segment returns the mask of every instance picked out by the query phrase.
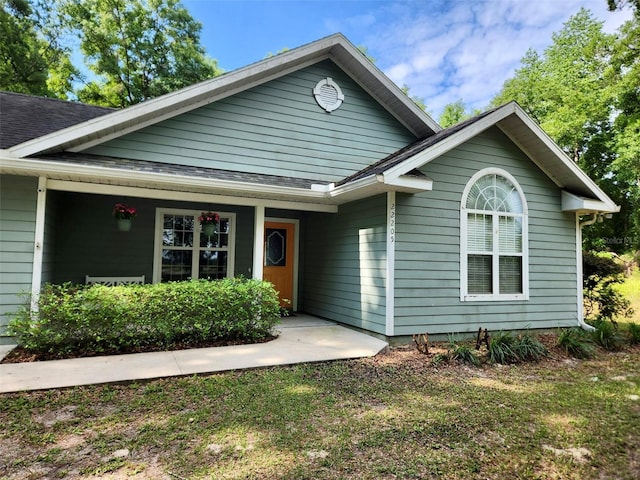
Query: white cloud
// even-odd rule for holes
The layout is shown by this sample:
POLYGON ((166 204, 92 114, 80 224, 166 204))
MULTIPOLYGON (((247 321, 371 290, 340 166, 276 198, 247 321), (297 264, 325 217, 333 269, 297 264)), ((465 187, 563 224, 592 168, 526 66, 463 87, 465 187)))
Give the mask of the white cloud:
MULTIPOLYGON (((367 3, 373 8, 359 22, 368 24, 355 41, 368 47, 370 54, 377 59, 377 65, 399 85, 408 84, 411 94, 425 98, 429 110, 437 118, 445 105, 461 98, 472 108, 484 108, 499 90, 506 79, 512 76, 529 47, 540 52, 552 42, 552 33, 561 30, 564 23, 582 7, 588 8, 595 17, 603 21, 605 31, 612 32, 631 16, 630 11, 609 13, 604 0, 467 0, 444 1, 399 1, 391 3, 367 3)), ((342 19, 343 25, 348 25, 349 19, 342 19)))

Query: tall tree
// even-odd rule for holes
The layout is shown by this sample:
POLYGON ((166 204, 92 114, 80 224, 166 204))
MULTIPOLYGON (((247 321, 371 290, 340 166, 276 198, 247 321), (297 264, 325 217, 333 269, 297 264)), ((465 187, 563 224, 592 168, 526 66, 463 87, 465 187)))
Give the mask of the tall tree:
POLYGON ((635 15, 640 15, 640 0, 606 0, 608 7, 610 11, 621 10, 626 7, 635 8, 635 15))
POLYGON ((608 65, 608 58, 613 41, 613 37, 602 32, 602 23, 595 20, 587 10, 583 9, 569 19, 561 31, 553 34, 553 42, 542 55, 530 50, 522 60, 523 66, 516 72, 514 77, 506 81, 500 93, 493 99, 492 104, 498 105, 514 99, 528 111, 570 156, 578 163, 586 151, 591 136, 599 134, 602 126, 609 122, 611 107, 611 92, 604 80, 604 75, 608 65))
POLYGON ((613 86, 614 96, 614 106, 617 115, 614 122, 615 136, 612 146, 616 153, 616 157, 612 165, 616 179, 629 185, 627 193, 628 201, 635 205, 635 209, 630 212, 629 221, 636 235, 627 237, 635 241, 624 240, 640 250, 640 201, 640 11, 639 9, 633 19, 627 22, 620 28, 618 37, 613 50, 609 80, 613 86))
POLYGON ((77 92, 78 98, 85 102, 110 106, 123 107, 149 99, 214 76, 220 73, 217 63, 206 56, 200 41, 201 26, 177 0, 62 0, 60 10, 68 27, 77 33, 87 66, 97 77, 77 92))
MULTIPOLYGON (((521 68, 504 85, 502 91, 492 100, 495 105, 512 100, 518 101, 559 145, 572 158, 622 207, 621 212, 611 220, 588 230, 587 239, 591 246, 606 247, 606 239, 634 238, 640 233, 631 219, 638 210, 637 196, 639 185, 617 166, 621 150, 620 139, 621 125, 613 120, 617 113, 616 98, 621 99, 619 87, 622 78, 611 74, 612 55, 615 50, 615 37, 602 32, 602 23, 595 20, 587 10, 583 9, 566 23, 561 31, 554 34, 552 44, 541 54, 530 50, 523 59, 521 68)), ((611 244, 620 250, 631 246, 623 242, 611 244)), ((620 71, 627 73, 629 62, 620 60, 627 66, 620 71)), ((627 48, 620 47, 621 51, 629 52, 627 48)))
POLYGON ((0 90, 10 91, 44 96, 48 94, 47 82, 48 72, 48 66, 43 52, 46 47, 45 41, 39 38, 36 29, 35 23, 32 17, 33 12, 31 6, 27 0, 0 0, 0 63, 0 90))
POLYGON ((450 103, 445 106, 439 118, 438 123, 445 128, 452 126, 482 112, 479 111, 468 111, 467 106, 462 99, 458 99, 456 102, 450 103))
POLYGON ((0 0, 0 71, 0 89, 37 95, 64 98, 71 92, 74 79, 78 78, 79 72, 72 64, 70 58, 70 49, 59 42, 59 37, 62 33, 61 26, 56 21, 54 5, 43 0, 0 0))

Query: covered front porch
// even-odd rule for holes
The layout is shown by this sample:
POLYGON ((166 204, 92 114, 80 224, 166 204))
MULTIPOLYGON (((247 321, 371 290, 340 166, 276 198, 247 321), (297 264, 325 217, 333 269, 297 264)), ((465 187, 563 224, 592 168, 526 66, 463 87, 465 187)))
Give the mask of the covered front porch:
POLYGON ((39 177, 36 231, 36 251, 32 291, 37 294, 42 283, 84 283, 87 277, 144 277, 145 284, 203 278, 210 279, 240 276, 271 281, 280 293, 283 306, 295 311, 302 308, 302 283, 304 236, 310 212, 335 213, 338 207, 297 202, 127 187, 53 180, 39 177), (130 229, 121 229, 113 216, 115 204, 126 204, 137 209, 130 229), (201 213, 211 211, 219 215, 219 221, 211 231, 205 230, 198 220, 201 213))

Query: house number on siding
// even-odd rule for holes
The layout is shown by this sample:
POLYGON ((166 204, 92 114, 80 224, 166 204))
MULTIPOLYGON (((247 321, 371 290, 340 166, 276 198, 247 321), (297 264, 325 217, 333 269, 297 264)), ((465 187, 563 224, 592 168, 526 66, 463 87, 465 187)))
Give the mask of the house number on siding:
POLYGON ((395 203, 390 204, 389 220, 389 224, 390 242, 393 243, 395 242, 395 203))

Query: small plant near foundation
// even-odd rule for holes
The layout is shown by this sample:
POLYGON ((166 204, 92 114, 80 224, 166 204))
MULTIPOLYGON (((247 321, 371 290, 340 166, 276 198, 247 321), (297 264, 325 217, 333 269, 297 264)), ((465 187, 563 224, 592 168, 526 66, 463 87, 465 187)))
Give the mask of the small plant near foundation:
POLYGON ((569 328, 559 332, 557 339, 557 346, 563 348, 567 354, 575 358, 582 359, 592 358, 595 354, 595 350, 592 339, 586 331, 576 328, 569 328))
POLYGON ((628 339, 630 344, 634 345, 640 343, 640 324, 634 323, 629 323, 627 329, 627 333, 628 339))
POLYGON ((547 348, 540 341, 530 334, 526 333, 516 336, 516 349, 521 361, 532 361, 537 362, 549 355, 547 348))
POLYGON ((593 326, 597 329, 592 333, 592 337, 595 342, 603 348, 610 351, 619 351, 623 346, 625 340, 617 325, 610 321, 600 319, 593 322, 593 326))
POLYGON ((538 361, 548 355, 546 347, 538 340, 528 333, 520 334, 515 336, 507 332, 499 332, 491 338, 489 346, 489 361, 492 363, 507 364, 511 364, 529 361, 538 361))
POLYGON ((481 362, 479 358, 471 347, 463 345, 456 344, 454 340, 450 338, 449 342, 448 353, 449 358, 464 364, 475 366, 480 366, 481 362))
POLYGON ((519 361, 517 354, 514 349, 514 338, 507 332, 499 332, 493 336, 488 348, 489 359, 491 363, 505 364, 516 363, 519 361))
POLYGON ((438 366, 444 364, 449 363, 450 359, 450 357, 448 353, 439 353, 435 355, 434 356, 431 362, 434 366, 438 366))

